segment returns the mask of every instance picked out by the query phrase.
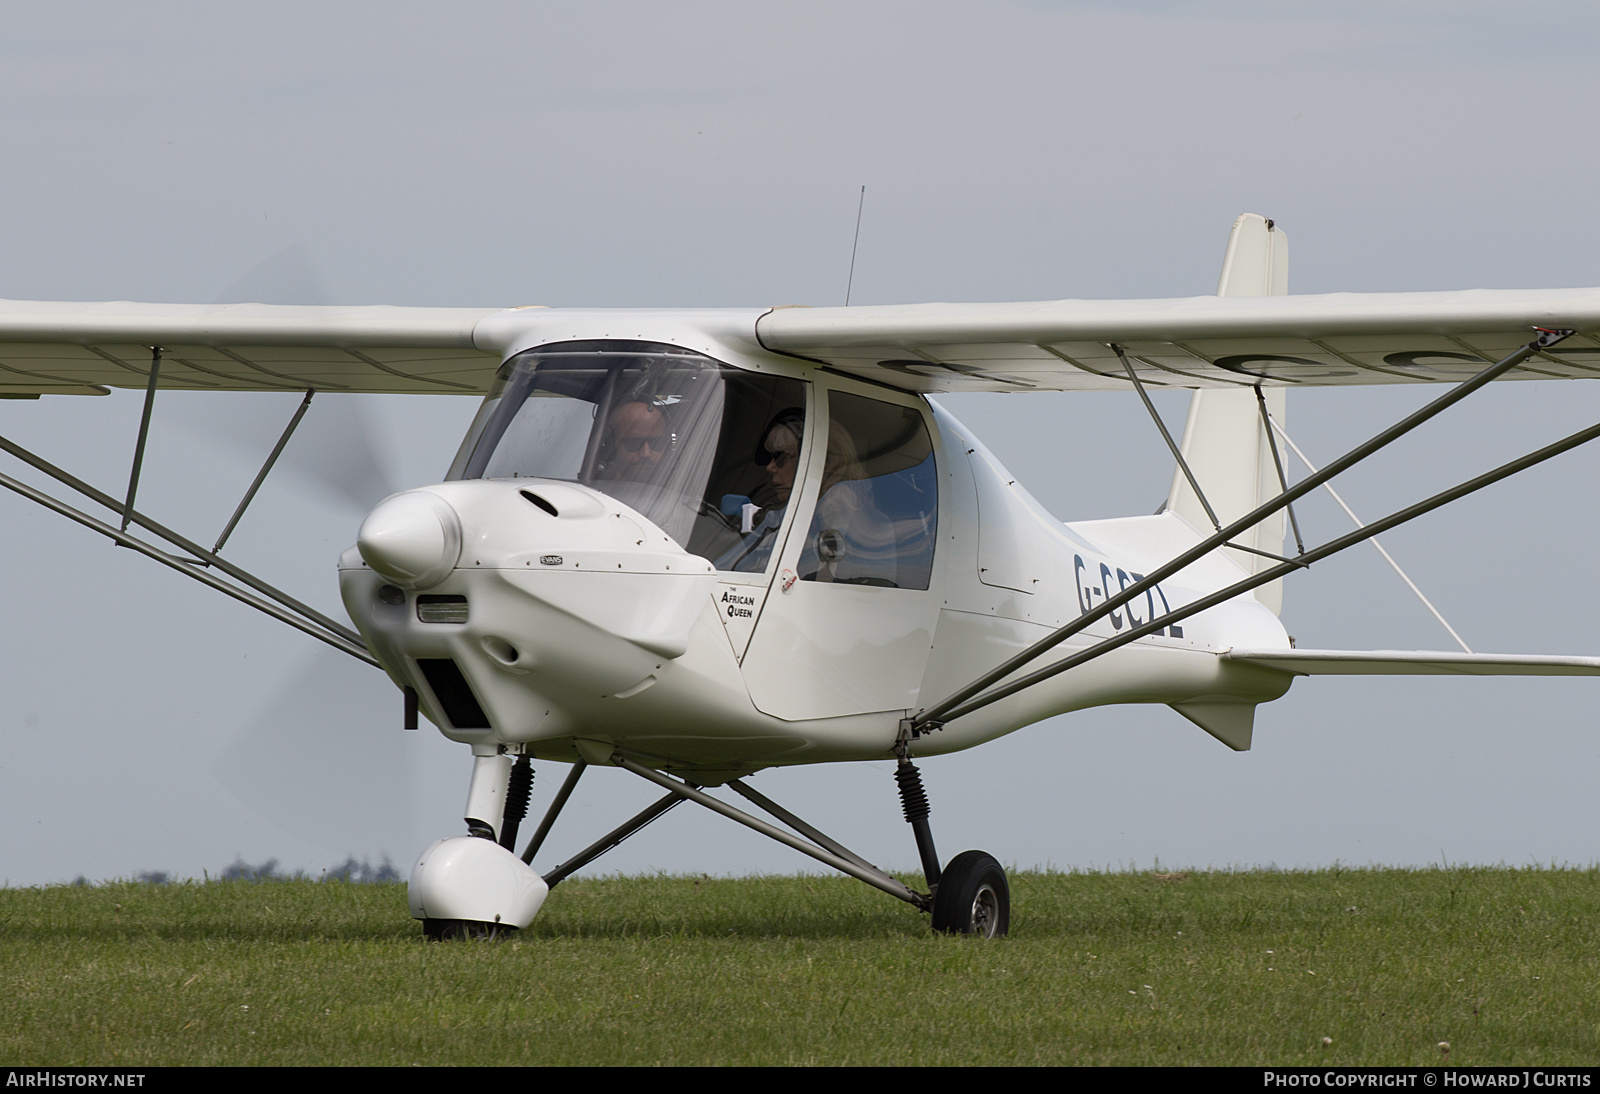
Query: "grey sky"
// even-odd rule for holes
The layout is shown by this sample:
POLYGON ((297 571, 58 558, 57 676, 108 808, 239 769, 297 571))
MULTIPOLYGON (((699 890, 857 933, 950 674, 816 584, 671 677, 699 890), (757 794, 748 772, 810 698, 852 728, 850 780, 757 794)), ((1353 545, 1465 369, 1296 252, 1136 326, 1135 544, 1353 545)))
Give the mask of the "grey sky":
MULTIPOLYGON (((1 296, 38 299, 277 300, 485 306, 840 303, 860 185, 868 186, 853 303, 1187 295, 1213 291, 1229 222, 1244 210, 1272 216, 1290 233, 1292 292, 1596 285, 1596 16, 1591 4, 1035 4, 282 4, 247 11, 197 4, 13 6, 0 42, 1 296)), ((457 831, 469 762, 433 732, 401 733, 397 697, 379 675, 7 495, 0 709, 0 875, 14 885, 160 869, 195 875, 241 856, 309 867, 388 852, 404 870, 427 840, 457 831)), ((1304 679, 1258 716, 1255 751, 1235 756, 1165 707, 1085 711, 925 765, 942 853, 978 846, 1019 865, 1250 864, 1595 861, 1596 682, 1583 680, 1304 679)), ((1594 653, 1597 454, 1582 451, 1388 537, 1389 546, 1476 650, 1594 653)), ((292 456, 230 543, 229 554, 330 610, 338 607, 333 565, 362 512, 311 472, 352 458, 356 433, 371 432, 384 468, 342 478, 358 494, 437 478, 472 413, 470 400, 321 397, 292 456)), ((946 403, 1061 518, 1150 512, 1165 495, 1171 462, 1132 396, 962 396, 946 403)), ((1600 385, 1502 384, 1349 479, 1342 492, 1368 518, 1596 419, 1600 385)), ((200 540, 220 529, 295 397, 171 395, 160 400, 140 506, 200 540)), ((1303 646, 1449 648, 1449 639, 1369 550, 1290 581, 1284 617, 1303 646)), ((0 404, 0 430, 115 493, 125 484, 140 395, 0 404)), ((763 774, 766 790, 868 854, 909 867, 916 859, 884 764, 763 774)), ((794 870, 805 860, 683 808, 599 865, 611 870, 794 870)), ((1433 393, 1409 388, 1295 393, 1290 430, 1324 462, 1433 393)), ((554 836, 558 856, 651 795, 621 773, 603 773, 554 836)), ((1342 533, 1345 519, 1320 501, 1302 514, 1312 536, 1342 533)), ((536 808, 564 771, 540 771, 536 808)), ((1183 396, 1159 402, 1176 424, 1183 396)))

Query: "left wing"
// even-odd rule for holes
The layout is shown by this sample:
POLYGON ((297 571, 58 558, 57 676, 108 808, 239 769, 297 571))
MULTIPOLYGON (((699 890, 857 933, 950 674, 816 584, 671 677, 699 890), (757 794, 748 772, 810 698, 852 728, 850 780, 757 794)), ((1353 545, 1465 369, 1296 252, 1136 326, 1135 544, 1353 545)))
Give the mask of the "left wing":
POLYGON ((1552 290, 1472 290, 1445 292, 1115 300, 1069 300, 1029 303, 941 304, 775 309, 758 320, 758 339, 770 350, 813 359, 836 369, 905 390, 921 392, 1127 389, 1127 376, 1110 343, 1121 346, 1146 385, 1185 388, 1352 385, 1462 381, 1531 339, 1533 327, 1572 329, 1580 332, 1507 374, 1510 379, 1600 377, 1600 288, 1552 290))
POLYGON ((1575 656, 1479 654, 1427 651, 1356 651, 1300 649, 1252 650, 1234 648, 1223 655, 1228 659, 1301 675, 1372 675, 1581 676, 1600 675, 1600 658, 1575 656))

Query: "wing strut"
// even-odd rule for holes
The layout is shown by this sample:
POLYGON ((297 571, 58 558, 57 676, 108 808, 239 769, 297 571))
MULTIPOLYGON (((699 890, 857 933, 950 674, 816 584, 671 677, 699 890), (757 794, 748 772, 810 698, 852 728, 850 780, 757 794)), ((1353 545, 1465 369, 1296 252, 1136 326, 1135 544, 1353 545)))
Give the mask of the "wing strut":
MULTIPOLYGON (((1260 383, 1253 387, 1280 485, 1280 490, 1286 492, 1289 488, 1282 459, 1277 446, 1273 431, 1276 425, 1271 416, 1260 383)), ((1285 506, 1294 533, 1298 554, 1303 555, 1306 551, 1292 503, 1285 506)))
POLYGON ((138 435, 122 517, 120 531, 126 532, 131 521, 137 488, 139 481, 159 375, 162 350, 158 345, 152 348, 152 357, 138 435))
MULTIPOLYGON (((308 606, 248 572, 137 511, 131 511, 131 523, 142 527, 193 556, 201 563, 214 567, 317 625, 364 649, 364 643, 358 633, 308 606)), ((124 510, 122 503, 1 435, 0 448, 103 506, 116 512, 124 510)))
MULTIPOLYGON (((1183 455, 1152 403, 1121 347, 1113 343, 1106 343, 1119 358, 1151 417, 1164 439, 1215 529, 1220 532, 1221 528, 1220 522, 1183 455)), ((1233 549, 1273 559, 1280 562, 1289 561, 1284 556, 1230 542, 1225 545, 1233 549)), ((1282 467, 1279 461, 1278 472, 1283 489, 1287 489, 1282 467)), ((1296 540, 1303 555, 1304 549, 1300 539, 1297 521, 1295 523, 1296 540)), ((1265 403, 1257 384, 1255 390, 1265 415, 1265 403)), ((1291 504, 1289 511, 1291 522, 1295 520, 1291 504)), ((1273 456, 1277 460, 1277 449, 1273 445, 1273 456)))
POLYGON ((1168 626, 1292 572, 1297 565, 1309 565, 1383 532, 1596 438, 1600 438, 1600 423, 1423 501, 1307 552, 1300 561, 1282 563, 1192 602, 1123 634, 1104 640, 1047 667, 946 710, 941 719, 929 719, 926 714, 913 721, 913 732, 920 732, 969 713, 1168 626))
POLYGON ((1143 402, 1145 407, 1172 453, 1211 522, 1214 529, 1220 531, 1221 525, 1214 510, 1184 457, 1179 446, 1173 439, 1165 424, 1155 409, 1143 385, 1121 347, 1114 343, 1108 343, 1109 348, 1114 351, 1143 402))
POLYGON ((999 688, 994 685, 1093 623, 1105 617, 1247 529, 1406 434, 1522 362, 1571 335, 1574 331, 1536 328, 1537 337, 1468 380, 1209 537, 1079 617, 905 722, 915 736, 1012 694, 1021 689, 1271 581, 1508 476, 1600 436, 1599 424, 1333 541, 1292 561, 1288 560, 1198 600, 1146 624, 1095 645, 999 688))
POLYGON ((361 643, 300 617, 270 601, 222 580, 193 565, 190 561, 174 556, 47 495, 7 475, 0 474, 1 485, 51 510, 110 538, 120 546, 131 548, 169 567, 263 612, 375 667, 381 667, 361 643))
POLYGON ((308 409, 316 390, 309 387, 301 403, 228 522, 212 549, 212 553, 219 553, 277 460, 308 409))

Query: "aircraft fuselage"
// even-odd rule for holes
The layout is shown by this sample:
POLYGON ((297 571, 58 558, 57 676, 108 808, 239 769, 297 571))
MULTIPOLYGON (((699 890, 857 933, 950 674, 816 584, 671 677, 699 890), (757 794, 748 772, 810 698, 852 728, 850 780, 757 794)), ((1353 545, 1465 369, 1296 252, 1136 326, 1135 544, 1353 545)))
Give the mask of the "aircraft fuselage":
MULTIPOLYGON (((823 372, 728 338, 658 342, 579 337, 535 345, 505 368, 448 480, 386 499, 339 562, 343 600, 375 657, 449 739, 561 760, 576 760, 575 739, 602 740, 705 783, 775 765, 887 757, 903 719, 1115 594, 1201 537, 1175 513, 1065 525, 1044 511, 962 424, 926 398, 823 372)), ((1290 676, 1219 659, 1230 646, 1289 647, 1277 616, 1247 594, 946 725, 916 742, 919 755, 964 749, 1055 714, 1106 703, 1173 703, 1209 730, 1193 703, 1247 709, 1286 691, 1290 676)), ((1042 665, 1245 576, 1237 562, 1213 553, 1058 647, 1042 665)))

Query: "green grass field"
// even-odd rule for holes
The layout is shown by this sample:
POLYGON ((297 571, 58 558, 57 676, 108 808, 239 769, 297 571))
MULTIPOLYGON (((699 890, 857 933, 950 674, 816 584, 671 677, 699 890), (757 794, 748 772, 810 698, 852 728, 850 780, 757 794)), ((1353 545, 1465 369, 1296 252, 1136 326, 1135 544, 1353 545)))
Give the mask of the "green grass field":
POLYGON ((1600 949, 1593 940, 1600 890, 1597 870, 1471 869, 1152 874, 1018 874, 1013 880, 1012 934, 1001 942, 932 936, 922 915, 854 881, 823 877, 574 879, 556 889, 535 924, 510 942, 427 944, 407 914, 404 886, 299 881, 100 885, 0 890, 0 1063, 21 1065, 612 1064, 1440 1064, 1445 1040, 1451 1064, 1593 1064, 1600 1060, 1600 949))

